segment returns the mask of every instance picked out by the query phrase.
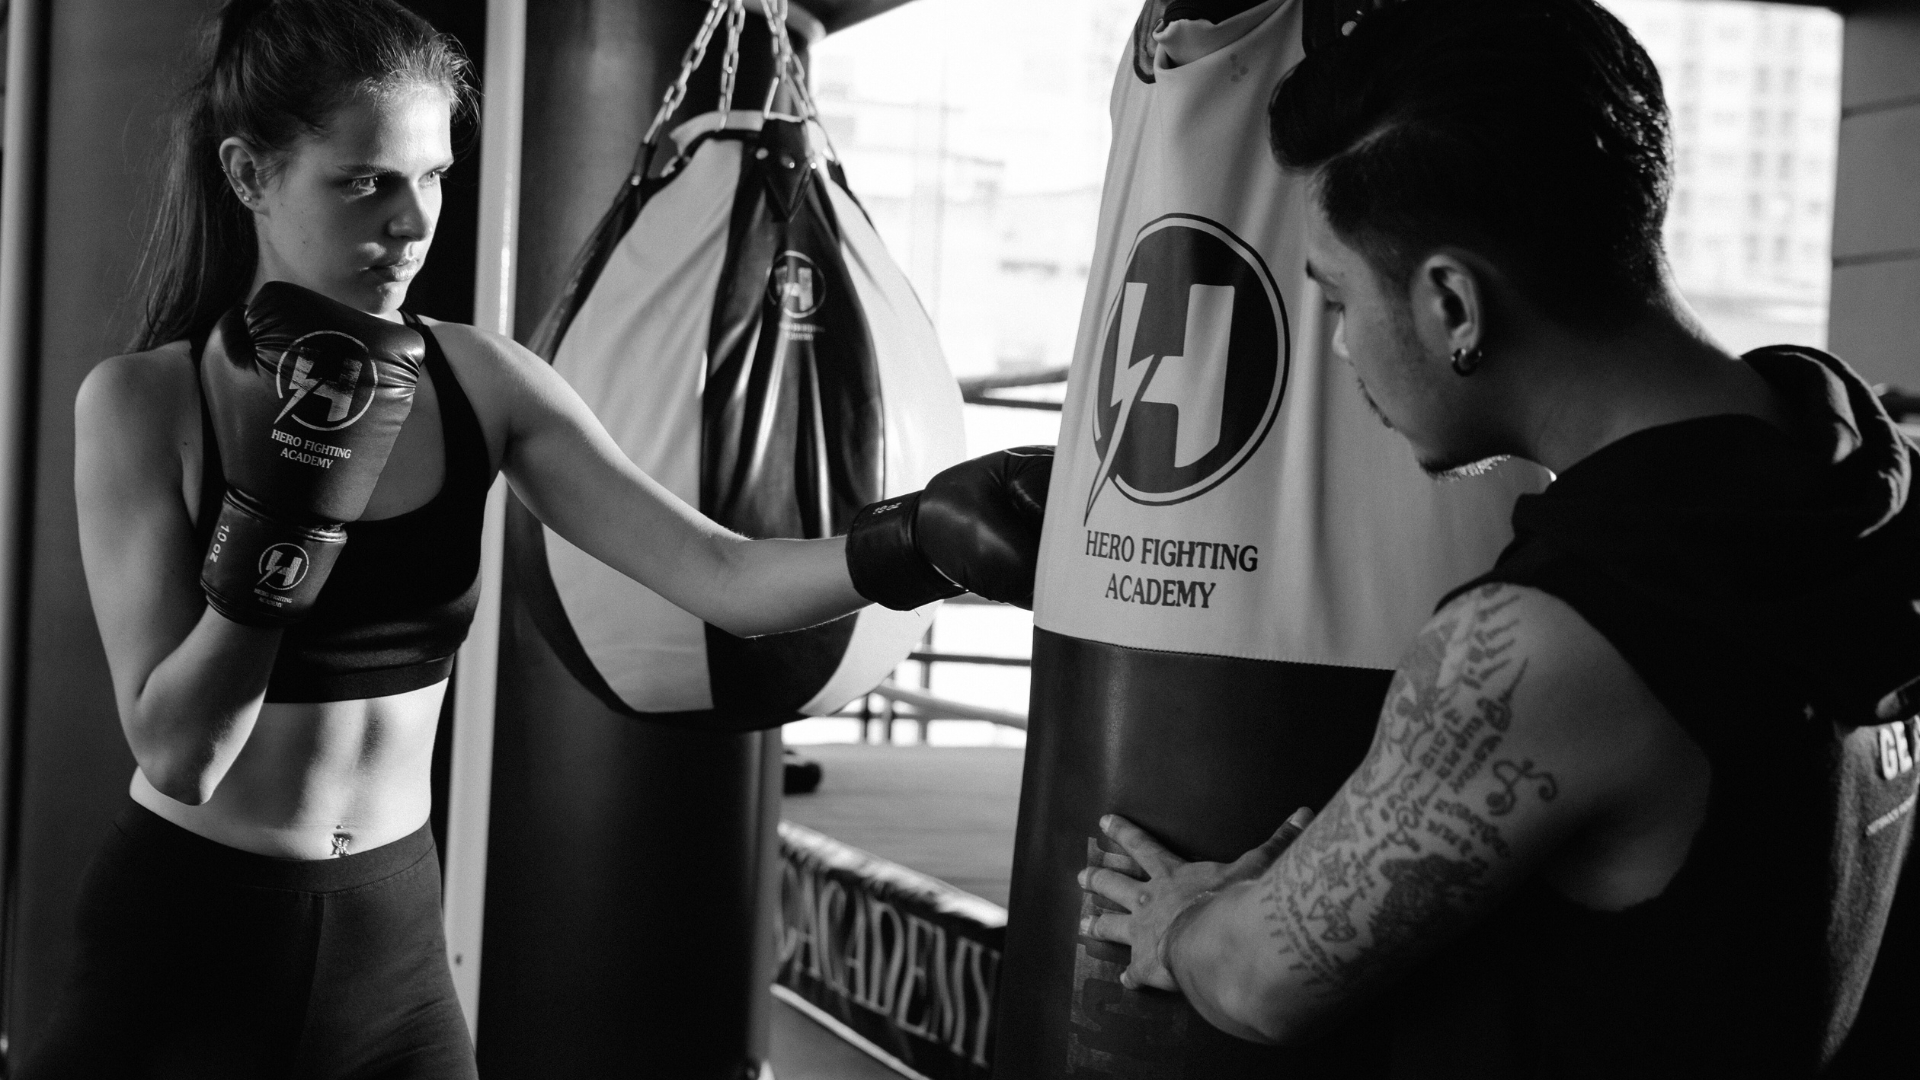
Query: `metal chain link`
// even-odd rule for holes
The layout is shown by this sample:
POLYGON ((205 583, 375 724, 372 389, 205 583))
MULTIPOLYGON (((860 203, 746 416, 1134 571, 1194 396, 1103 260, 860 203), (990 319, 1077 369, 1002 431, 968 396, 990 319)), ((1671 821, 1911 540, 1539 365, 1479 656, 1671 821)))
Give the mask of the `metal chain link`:
POLYGON ((763 109, 763 116, 770 117, 779 86, 783 79, 794 96, 798 118, 803 122, 812 121, 818 127, 830 158, 839 161, 838 153, 824 124, 820 122, 818 107, 811 95, 805 64, 793 48, 786 32, 787 0, 761 0, 774 41, 776 71, 780 73, 770 88, 763 109))
POLYGON ((701 63, 721 17, 737 0, 710 0, 709 9, 695 38, 684 53, 679 73, 666 92, 662 105, 651 123, 643 140, 643 149, 654 144, 662 127, 684 101, 690 76, 701 63))
MULTIPOLYGON (((709 8, 696 35, 683 54, 680 67, 642 141, 642 157, 655 144, 664 125, 684 102, 691 74, 701 65, 723 18, 727 21, 728 37, 722 59, 719 107, 723 123, 730 112, 737 85, 739 50, 745 19, 745 0, 710 0, 709 8)), ((761 0, 761 8, 768 23, 774 72, 762 109, 764 119, 771 119, 780 87, 784 84, 791 90, 799 120, 819 122, 818 108, 807 85, 807 73, 787 34, 787 0, 761 0)), ((830 136, 820 124, 830 155, 839 159, 830 136)))
POLYGON ((732 108, 739 65, 740 44, 746 17, 745 0, 729 0, 728 23, 728 37, 722 59, 719 106, 719 111, 723 127, 732 108))
MULTIPOLYGON (((783 82, 790 82, 792 77, 792 51, 786 23, 786 0, 761 0, 761 6, 768 24, 773 63, 774 76, 769 86, 762 110, 764 119, 771 119, 778 92, 783 82)), ((801 97, 796 93, 796 102, 801 97)))

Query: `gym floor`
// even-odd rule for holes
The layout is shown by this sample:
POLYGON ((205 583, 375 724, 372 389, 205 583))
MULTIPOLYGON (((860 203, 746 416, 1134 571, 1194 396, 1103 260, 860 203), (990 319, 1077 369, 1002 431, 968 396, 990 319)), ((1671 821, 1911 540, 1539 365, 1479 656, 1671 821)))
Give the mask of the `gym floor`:
MULTIPOLYGON (((881 857, 938 878, 999 905, 1007 904, 1023 751, 1009 748, 945 748, 848 745, 814 745, 795 748, 822 763, 825 775, 817 792, 786 798, 785 818, 881 857)), ((777 1080, 895 1080, 899 1075, 783 1002, 775 1000, 770 1055, 777 1080)))
POLYGON ((1023 751, 1015 748, 982 747, 946 748, 831 744, 796 747, 798 751, 821 762, 825 777, 816 793, 786 798, 784 816, 789 820, 886 859, 937 878, 1004 907, 1008 900, 1023 751))

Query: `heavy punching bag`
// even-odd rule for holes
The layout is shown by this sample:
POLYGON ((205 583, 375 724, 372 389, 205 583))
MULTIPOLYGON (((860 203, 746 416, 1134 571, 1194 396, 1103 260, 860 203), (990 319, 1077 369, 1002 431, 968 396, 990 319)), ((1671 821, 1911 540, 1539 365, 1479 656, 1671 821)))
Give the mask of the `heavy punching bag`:
POLYGON ((1511 500, 1541 477, 1513 465, 1471 482, 1437 484, 1419 470, 1402 441, 1370 416, 1350 370, 1331 353, 1316 293, 1303 273, 1303 181, 1280 170, 1267 149, 1265 106, 1277 81, 1301 56, 1305 0, 1241 3, 1150 2, 1112 90, 1113 137, 1095 254, 1070 377, 1039 565, 1030 722, 1000 995, 995 1077, 1179 1078, 1376 1076, 1384 1039, 1338 1036, 1298 1052, 1259 1047, 1219 1033, 1178 996, 1121 988, 1126 949, 1076 936, 1089 900, 1074 878, 1106 846, 1096 822, 1107 811, 1128 815, 1187 858, 1230 860, 1265 839, 1298 805, 1322 806, 1364 753, 1396 659, 1445 591, 1489 565, 1507 538, 1511 500))
MULTIPOLYGON (((932 613, 869 609, 808 630, 744 641, 706 624, 571 546, 515 503, 508 511, 507 559, 515 667, 503 681, 502 710, 551 712, 501 738, 516 783, 495 788, 479 1054, 489 1075, 751 1076, 761 1069, 776 934, 779 723, 834 710, 882 680, 918 642, 932 613)), ((842 533, 862 504, 915 489, 964 454, 959 395, 927 318, 834 165, 816 151, 803 69, 787 44, 782 3, 760 2, 751 27, 743 0, 714 0, 626 183, 592 235, 531 344, 577 391, 626 454, 666 488, 720 523, 755 537, 824 537, 842 533), (667 133, 713 40, 719 90, 667 133), (737 87, 747 108, 729 109, 737 87)))

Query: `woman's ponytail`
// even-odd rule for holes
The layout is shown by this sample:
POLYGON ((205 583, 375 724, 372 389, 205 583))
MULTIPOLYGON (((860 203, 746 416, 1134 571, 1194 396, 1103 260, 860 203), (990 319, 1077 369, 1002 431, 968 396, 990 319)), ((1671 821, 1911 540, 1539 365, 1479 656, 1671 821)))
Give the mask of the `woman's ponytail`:
POLYGON ((474 104, 467 62, 455 42, 392 0, 228 0, 205 28, 195 74, 174 111, 157 213, 141 261, 137 285, 144 302, 144 319, 132 348, 142 350, 207 334, 223 312, 246 297, 259 256, 251 211, 240 202, 221 166, 217 148, 227 137, 239 137, 267 156, 286 154, 300 137, 323 132, 333 112, 356 95, 424 85, 445 90, 459 115, 474 104))
POLYGON ((215 59, 243 34, 249 21, 259 12, 271 6, 274 0, 228 0, 215 17, 214 48, 215 59))

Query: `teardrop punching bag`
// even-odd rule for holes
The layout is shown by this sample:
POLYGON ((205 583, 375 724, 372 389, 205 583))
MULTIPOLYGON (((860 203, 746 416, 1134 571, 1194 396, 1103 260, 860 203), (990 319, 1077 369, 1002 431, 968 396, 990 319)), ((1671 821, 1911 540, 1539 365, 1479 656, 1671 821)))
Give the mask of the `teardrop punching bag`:
MULTIPOLYGON (((902 613, 873 608, 806 631, 743 641, 704 623, 568 544, 516 503, 508 510, 509 623, 503 630, 502 733, 497 762, 478 1054, 489 1075, 741 1077, 760 1071, 774 958, 779 755, 778 724, 834 710, 881 680, 919 640, 933 609, 902 613)), ((842 532, 862 504, 916 488, 963 453, 960 399, 929 322, 840 175, 811 145, 803 71, 783 33, 767 35, 740 0, 713 0, 629 178, 581 252, 532 344, 576 390, 625 453, 667 489, 724 525, 757 537, 823 537, 842 532), (719 93, 692 94, 710 105, 660 141, 712 39, 722 35, 719 93), (755 104, 778 76, 787 110, 729 110, 735 81, 755 104)), ((784 5, 767 0, 761 10, 778 26, 784 5)))
MULTIPOLYGON (((959 391, 942 358, 934 330, 835 166, 813 153, 803 124, 753 113, 711 114, 692 119, 676 132, 677 156, 664 173, 629 186, 589 248, 575 282, 535 341, 636 465, 720 524, 754 537, 819 538, 842 534, 861 505, 917 489, 964 452, 959 391)), ((509 524, 515 572, 543 634, 577 679, 616 712, 707 730, 753 730, 833 711, 880 682, 921 639, 936 605, 903 613, 875 606, 810 629, 744 640, 711 626, 566 542, 517 505, 509 524)))
POLYGON ((1384 1039, 1336 1035, 1299 1051, 1254 1046, 1217 1031, 1177 995, 1122 989, 1126 949, 1077 936, 1090 901, 1074 877, 1110 847, 1097 829, 1101 814, 1121 812, 1188 858, 1229 861, 1264 840, 1299 805, 1322 806, 1364 754, 1397 657, 1445 591, 1490 564, 1507 537, 1510 502, 1540 477, 1511 465, 1472 483, 1437 484, 1418 469, 1402 440, 1371 417, 1349 368, 1331 354, 1315 291, 1303 272, 1304 181, 1281 171, 1267 149, 1265 106, 1277 81, 1302 55, 1303 0, 1270 0, 1214 23, 1176 10, 1156 32, 1159 10, 1231 5, 1149 3, 1132 55, 1121 62, 1111 98, 1113 137, 1089 285, 1070 374, 1037 578, 1032 696, 994 1060, 999 1079, 1377 1076, 1384 1039))

